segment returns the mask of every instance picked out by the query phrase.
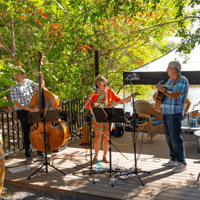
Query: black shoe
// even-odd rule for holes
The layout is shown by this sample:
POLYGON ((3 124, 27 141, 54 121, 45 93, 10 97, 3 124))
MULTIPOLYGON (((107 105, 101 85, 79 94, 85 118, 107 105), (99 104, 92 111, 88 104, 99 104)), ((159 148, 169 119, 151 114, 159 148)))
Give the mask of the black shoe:
POLYGON ((38 152, 37 155, 37 160, 45 160, 45 157, 43 152, 38 152))
POLYGON ((30 164, 34 163, 34 162, 31 156, 29 157, 27 157, 26 160, 26 164, 30 164))

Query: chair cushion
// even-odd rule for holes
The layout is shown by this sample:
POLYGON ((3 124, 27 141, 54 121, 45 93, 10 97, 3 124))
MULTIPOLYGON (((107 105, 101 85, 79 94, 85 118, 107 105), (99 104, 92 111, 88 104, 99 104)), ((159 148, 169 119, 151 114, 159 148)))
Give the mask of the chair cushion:
POLYGON ((152 121, 153 127, 155 125, 162 124, 164 122, 161 120, 159 120, 153 117, 152 116, 152 121))

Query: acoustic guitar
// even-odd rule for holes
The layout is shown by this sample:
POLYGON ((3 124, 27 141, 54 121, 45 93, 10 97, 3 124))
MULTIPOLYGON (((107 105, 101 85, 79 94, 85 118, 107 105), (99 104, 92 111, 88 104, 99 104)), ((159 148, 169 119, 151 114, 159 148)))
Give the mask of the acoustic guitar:
MULTIPOLYGON (((155 101, 154 108, 158 110, 162 110, 162 103, 164 99, 165 95, 165 94, 159 91, 157 91, 157 95, 155 97, 155 101)), ((161 86, 161 85, 163 81, 164 80, 160 81, 157 85, 157 86, 161 86)), ((166 90, 168 88, 164 86, 163 86, 166 90)))
MULTIPOLYGON (((157 92, 157 96, 156 94, 154 108, 158 110, 162 110, 162 103, 164 99, 165 96, 162 92, 158 91, 157 92)), ((178 75, 176 79, 174 81, 170 86, 169 88, 168 88, 164 86, 162 86, 166 89, 164 90, 172 88, 181 76, 182 75, 178 75)), ((161 85, 163 81, 164 80, 160 81, 157 85, 157 86, 161 86, 161 85)))

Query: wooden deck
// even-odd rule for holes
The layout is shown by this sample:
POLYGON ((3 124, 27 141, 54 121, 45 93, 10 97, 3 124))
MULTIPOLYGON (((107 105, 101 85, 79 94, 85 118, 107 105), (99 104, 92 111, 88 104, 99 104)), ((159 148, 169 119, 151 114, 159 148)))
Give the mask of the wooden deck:
MULTIPOLYGON (((171 168, 164 167, 161 163, 168 161, 169 157, 169 152, 164 135, 157 135, 154 139, 153 144, 142 144, 137 140, 137 150, 142 149, 138 162, 138 168, 139 168, 145 171, 150 171, 150 174, 144 173, 140 173, 139 176, 145 184, 143 187, 139 179, 135 174, 131 174, 130 178, 127 181, 127 185, 120 185, 126 183, 123 181, 117 180, 113 187, 111 187, 109 173, 98 174, 94 174, 95 185, 94 183, 93 185, 92 176, 88 174, 76 173, 87 169, 90 165, 90 161, 89 150, 79 148, 80 139, 76 138, 74 140, 74 147, 70 147, 71 143, 69 142, 69 147, 62 151, 54 154, 54 166, 58 168, 67 174, 66 176, 48 166, 49 173, 45 173, 45 167, 28 180, 26 178, 30 175, 44 163, 35 159, 35 163, 31 165, 31 171, 14 174, 11 173, 6 169, 5 183, 16 186, 24 187, 54 193, 52 194, 67 195, 72 198, 87 199, 127 199, 141 200, 148 199, 161 200, 176 199, 195 200, 200 199, 200 185, 197 181, 197 177, 200 170, 200 163, 193 163, 200 158, 200 154, 197 153, 196 144, 191 142, 185 142, 186 155, 187 159, 188 167, 187 171, 175 174, 171 172, 171 168), (76 175, 72 175, 75 171, 76 175)), ((131 133, 125 133, 125 135, 120 138, 111 137, 115 143, 122 145, 116 147, 124 154, 119 153, 112 145, 112 163, 115 167, 117 165, 130 171, 134 169, 134 157, 133 144, 127 145, 123 145, 124 144, 131 143, 132 139, 131 133)), ((25 160, 24 155, 7 160, 6 165, 13 163, 19 163, 19 165, 25 165, 25 160)), ((103 167, 108 167, 108 164, 102 163, 103 167)), ((102 156, 102 150, 99 154, 99 160, 102 156)), ((148 138, 143 139, 147 142, 148 138)))

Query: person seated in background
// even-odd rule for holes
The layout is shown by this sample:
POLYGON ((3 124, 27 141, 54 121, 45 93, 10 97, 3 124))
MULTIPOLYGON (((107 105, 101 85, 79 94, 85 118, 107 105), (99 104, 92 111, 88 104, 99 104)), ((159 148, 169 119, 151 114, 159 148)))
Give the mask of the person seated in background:
POLYGON ((192 110, 194 110, 195 107, 200 106, 200 100, 198 103, 193 106, 192 110))
POLYGON ((191 101, 187 98, 186 99, 184 111, 184 116, 187 114, 189 109, 191 105, 191 101))

